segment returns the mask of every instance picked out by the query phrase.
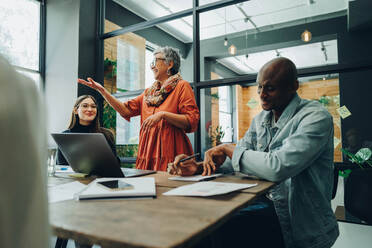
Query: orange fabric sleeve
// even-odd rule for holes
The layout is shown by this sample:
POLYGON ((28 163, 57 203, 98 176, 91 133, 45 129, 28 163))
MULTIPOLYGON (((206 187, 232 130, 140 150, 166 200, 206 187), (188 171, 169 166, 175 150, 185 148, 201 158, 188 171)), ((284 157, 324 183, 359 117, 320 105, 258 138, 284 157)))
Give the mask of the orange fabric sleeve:
POLYGON ((130 113, 130 115, 125 116, 121 116, 129 122, 131 117, 140 115, 141 113, 142 104, 144 93, 142 93, 142 94, 133 99, 130 100, 126 102, 124 102, 124 105, 129 109, 130 113))
POLYGON ((180 91, 180 95, 178 109, 179 113, 184 114, 187 118, 190 126, 188 130, 184 131, 188 133, 195 132, 197 129, 200 116, 198 107, 196 104, 195 97, 192 89, 189 83, 185 81, 182 82, 182 87, 180 91))

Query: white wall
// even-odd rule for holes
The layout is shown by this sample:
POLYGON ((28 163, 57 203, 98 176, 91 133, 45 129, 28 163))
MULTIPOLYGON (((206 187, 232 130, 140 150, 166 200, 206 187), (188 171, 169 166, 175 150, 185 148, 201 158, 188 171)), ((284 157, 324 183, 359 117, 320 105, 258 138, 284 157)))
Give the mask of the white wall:
MULTIPOLYGON (((80 0, 47 0, 46 53, 46 65, 45 94, 47 110, 47 115, 48 133, 55 132, 60 132, 66 129, 69 121, 72 108, 77 96, 78 59, 79 29, 79 12, 80 0)), ((50 135, 48 135, 48 142, 49 146, 56 146, 50 135)))

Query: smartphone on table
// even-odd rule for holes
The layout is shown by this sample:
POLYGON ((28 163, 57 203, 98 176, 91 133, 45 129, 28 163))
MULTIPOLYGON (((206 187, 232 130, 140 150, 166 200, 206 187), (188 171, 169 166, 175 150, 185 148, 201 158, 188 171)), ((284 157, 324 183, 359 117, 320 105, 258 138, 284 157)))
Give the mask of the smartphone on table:
POLYGON ((133 189, 133 185, 127 183, 121 180, 109 180, 111 181, 107 181, 97 182, 98 185, 106 188, 107 189, 117 191, 124 190, 133 189))

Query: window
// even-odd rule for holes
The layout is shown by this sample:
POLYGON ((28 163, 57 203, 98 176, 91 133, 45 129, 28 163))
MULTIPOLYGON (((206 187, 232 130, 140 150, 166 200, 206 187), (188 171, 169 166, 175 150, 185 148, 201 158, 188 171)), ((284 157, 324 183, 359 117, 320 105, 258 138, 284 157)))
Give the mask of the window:
POLYGON ((224 134, 222 138, 221 137, 221 142, 232 142, 233 140, 232 117, 232 106, 231 108, 232 102, 230 96, 231 86, 223 86, 218 88, 219 106, 219 124, 224 134))
POLYGON ((145 88, 147 88, 151 86, 154 82, 154 76, 152 71, 150 67, 150 63, 152 62, 153 58, 153 52, 148 49, 146 49, 145 65, 145 88))
POLYGON ((0 53, 7 58, 11 64, 18 67, 17 70, 32 78, 39 87, 40 82, 40 77, 37 75, 40 70, 39 66, 40 22, 40 4, 38 1, 30 0, 13 0, 11 1, 1 1, 0 4, 0 53))
MULTIPOLYGON (((132 117, 129 123, 128 121, 127 121, 119 115, 117 113, 116 118, 116 124, 117 122, 116 131, 116 142, 118 145, 131 144, 138 144, 139 142, 140 117, 141 116, 132 117)), ((126 98, 122 97, 124 98, 118 98, 121 102, 125 102, 129 100, 130 100, 130 98, 126 98)))

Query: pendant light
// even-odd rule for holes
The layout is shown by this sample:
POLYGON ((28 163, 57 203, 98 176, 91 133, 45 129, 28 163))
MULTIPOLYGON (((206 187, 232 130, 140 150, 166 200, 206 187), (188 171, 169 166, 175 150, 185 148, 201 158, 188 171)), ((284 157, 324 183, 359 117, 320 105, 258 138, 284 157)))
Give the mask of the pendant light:
POLYGON ((237 50, 237 48, 232 44, 228 49, 229 54, 234 55, 236 54, 237 50))
MULTIPOLYGON (((306 29, 305 29, 303 33, 302 32, 301 37, 302 41, 307 42, 309 42, 310 41, 312 37, 312 33, 306 29)), ((310 8, 310 6, 306 8, 305 27, 306 26, 308 22, 308 18, 311 18, 310 13, 312 12, 309 12, 310 8)), ((314 2, 310 0, 308 1, 309 5, 313 5, 312 4, 316 2, 314 2)))
POLYGON ((226 24, 227 26, 226 21, 226 6, 224 10, 225 12, 225 19, 224 17, 225 25, 225 35, 224 42, 224 46, 227 46, 228 44, 228 40, 226 34, 227 36, 226 29, 226 24))
POLYGON ((305 42, 309 42, 311 40, 312 36, 311 32, 307 30, 305 30, 301 35, 301 39, 305 42))
POLYGON ((246 54, 245 57, 247 62, 248 58, 248 55, 249 57, 248 52, 248 33, 246 30, 245 37, 246 45, 245 43, 246 47, 246 51, 245 49, 246 54))

